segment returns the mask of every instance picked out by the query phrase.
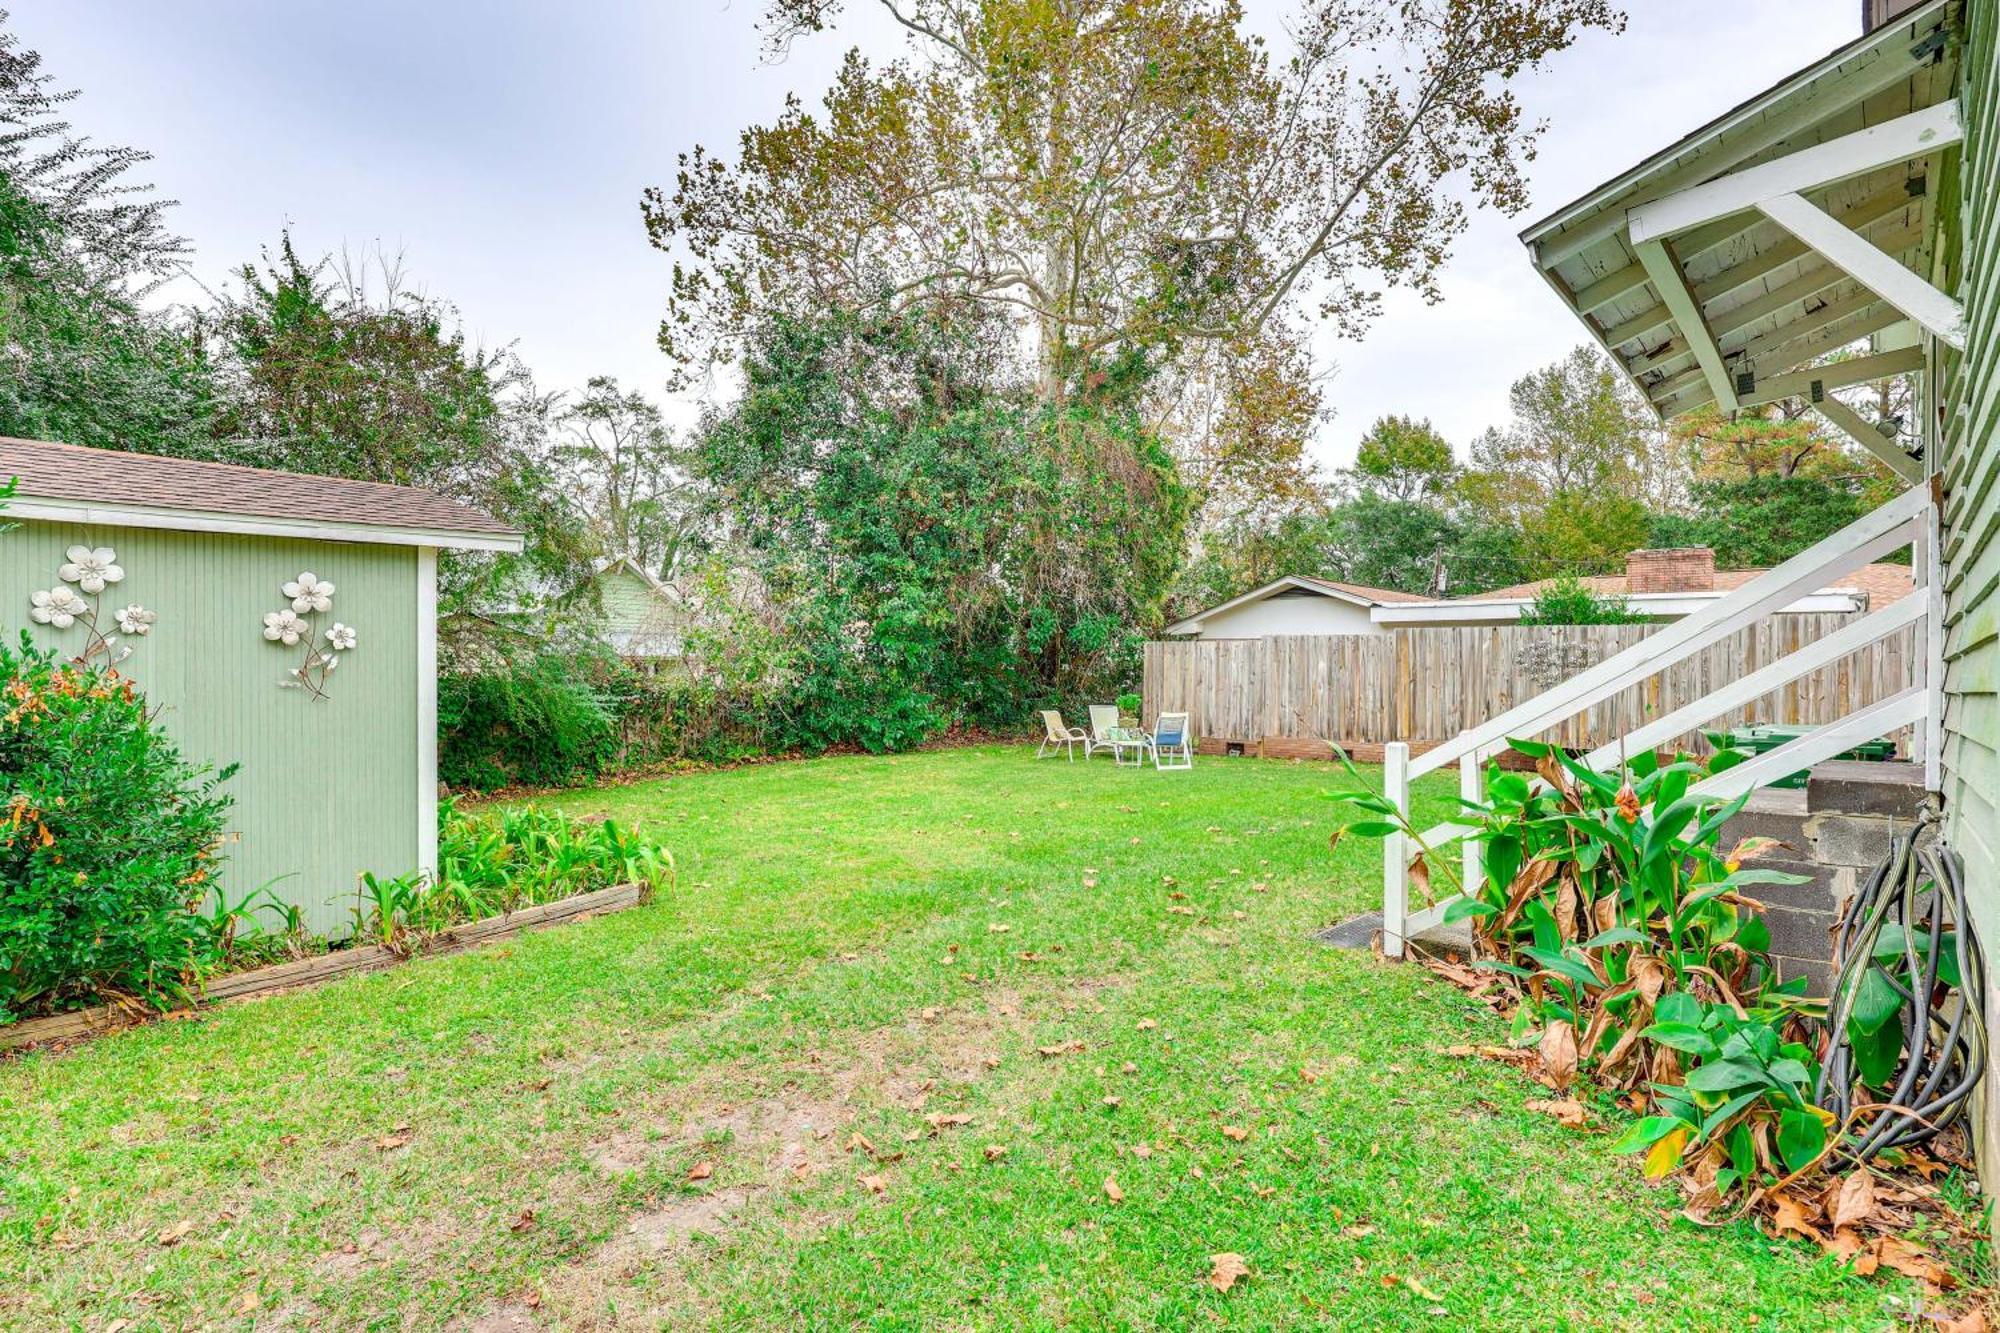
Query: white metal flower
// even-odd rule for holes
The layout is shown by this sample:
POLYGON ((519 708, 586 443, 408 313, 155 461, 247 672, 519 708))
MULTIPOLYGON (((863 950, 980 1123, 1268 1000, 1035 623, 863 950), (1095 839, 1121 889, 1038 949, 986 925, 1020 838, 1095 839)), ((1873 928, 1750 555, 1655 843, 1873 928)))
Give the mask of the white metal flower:
POLYGON ((157 614, 136 603, 121 609, 116 616, 116 623, 121 632, 130 635, 146 635, 157 620, 157 614))
POLYGON ((292 599, 292 609, 299 614, 329 611, 335 586, 331 581, 324 581, 308 570, 300 574, 296 580, 285 583, 282 587, 283 594, 292 599))
POLYGON ((66 550, 67 561, 58 568, 59 577, 68 582, 78 584, 85 593, 98 594, 103 592, 107 584, 119 582, 124 576, 124 570, 116 562, 115 550, 109 547, 93 548, 77 543, 66 550))
POLYGON ((355 628, 336 621, 327 632, 327 640, 330 647, 337 651, 350 651, 356 646, 357 636, 355 628))
POLYGON ((59 629, 66 629, 73 625, 77 617, 88 613, 90 607, 76 591, 67 586, 60 585, 49 590, 31 593, 31 617, 38 623, 49 624, 59 629))
POLYGON ((292 610, 287 609, 263 615, 263 636, 268 640, 290 646, 298 644, 303 636, 308 633, 308 627, 303 619, 292 610))

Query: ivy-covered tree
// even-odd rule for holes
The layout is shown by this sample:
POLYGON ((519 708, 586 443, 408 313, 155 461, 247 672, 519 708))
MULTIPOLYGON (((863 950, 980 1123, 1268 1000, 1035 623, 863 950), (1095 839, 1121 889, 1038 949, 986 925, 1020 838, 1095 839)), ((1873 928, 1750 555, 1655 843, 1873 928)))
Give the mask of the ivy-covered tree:
POLYGON ((1142 632, 1155 627, 1185 540, 1190 500, 1169 454, 1108 383, 1101 397, 1053 408, 985 385, 981 341, 960 328, 916 315, 878 319, 838 313, 807 321, 773 320, 750 350, 741 398, 706 422, 691 450, 690 469, 712 496, 719 522, 779 617, 788 652, 769 666, 772 697, 787 716, 782 741, 814 748, 845 743, 895 750, 962 721, 1015 725, 1036 702, 1110 691, 1132 679, 1142 632))

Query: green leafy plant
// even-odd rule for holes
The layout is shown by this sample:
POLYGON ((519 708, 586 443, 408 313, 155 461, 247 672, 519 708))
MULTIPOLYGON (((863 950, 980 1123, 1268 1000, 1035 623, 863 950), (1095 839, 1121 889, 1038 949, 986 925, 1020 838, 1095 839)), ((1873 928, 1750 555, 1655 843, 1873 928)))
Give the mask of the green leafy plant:
POLYGON ((186 761, 158 726, 134 684, 114 673, 65 663, 24 636, 18 651, 0 646, 0 778, 7 788, 0 816, 0 1021, 126 995, 159 1007, 182 999, 213 949, 198 907, 211 893, 229 801, 219 788, 234 770, 209 771, 186 761))
MULTIPOLYGON (((1770 935, 1749 892, 1757 885, 1799 883, 1802 877, 1748 864, 1773 844, 1749 839, 1724 852, 1719 838, 1747 797, 1724 802, 1690 793, 1703 778, 1741 761, 1722 748, 1706 761, 1641 753, 1619 773, 1600 773, 1547 743, 1512 741, 1512 747, 1535 761, 1535 775, 1488 767, 1484 800, 1462 800, 1461 821, 1473 824, 1483 874, 1479 886, 1448 904, 1444 920, 1471 922, 1476 965, 1498 974, 1513 991, 1515 1036, 1539 1043, 1551 1073, 1563 1084, 1581 1072, 1599 1085, 1647 1099, 1655 1112, 1636 1125, 1620 1146, 1647 1150, 1647 1174, 1665 1175, 1699 1154, 1703 1178, 1717 1199, 1815 1161, 1827 1146, 1830 1116, 1814 1104, 1813 1019, 1823 1007, 1805 997, 1803 978, 1781 983, 1769 955, 1770 935)), ((1416 832, 1393 804, 1374 792, 1346 792, 1342 798, 1372 816, 1348 826, 1363 837, 1416 832)), ((1420 845, 1416 863, 1427 883, 1431 849, 1420 845)), ((1437 857, 1443 874, 1460 889, 1449 858, 1437 857)))

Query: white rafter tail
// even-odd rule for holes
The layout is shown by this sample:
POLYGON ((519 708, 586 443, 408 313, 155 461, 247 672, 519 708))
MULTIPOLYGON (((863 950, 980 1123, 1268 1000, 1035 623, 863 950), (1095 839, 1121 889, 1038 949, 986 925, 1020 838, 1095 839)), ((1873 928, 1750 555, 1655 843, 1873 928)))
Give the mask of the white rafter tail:
POLYGON ((1948 147, 1964 138, 1958 104, 1954 99, 1674 193, 1628 210, 1627 221, 1632 242, 1637 245, 1758 207, 1773 199, 1835 183, 1948 147))
POLYGON ((1760 200, 1757 207, 1787 231, 1947 344, 1962 351, 1965 345, 1963 307, 1934 286, 1795 192, 1760 200))
POLYGON ((1915 485, 1923 479, 1922 465, 1899 447, 1894 439, 1885 437, 1865 421, 1857 411, 1837 398, 1828 395, 1812 407, 1830 424, 1881 461, 1907 484, 1915 485))
POLYGON ((1721 351, 1675 260, 1662 241, 1652 241, 1636 245, 1637 255, 1703 373, 1720 408, 1726 412, 1736 410, 1738 403, 1721 351))

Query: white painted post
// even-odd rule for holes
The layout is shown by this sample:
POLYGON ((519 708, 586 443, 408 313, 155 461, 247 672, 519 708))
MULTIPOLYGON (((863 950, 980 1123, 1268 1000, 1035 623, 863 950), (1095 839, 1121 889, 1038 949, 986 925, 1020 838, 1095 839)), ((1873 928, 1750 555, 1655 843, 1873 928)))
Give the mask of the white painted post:
POLYGON ((1925 616, 1918 636, 1919 678, 1925 688, 1928 706, 1926 716, 1914 732, 1917 757, 1924 766, 1925 790, 1939 793, 1942 789, 1945 633, 1940 513, 1935 505, 1927 511, 1918 527, 1913 552, 1918 597, 1924 598, 1925 616))
MULTIPOLYGON (((1461 839, 1461 878, 1464 891, 1468 896, 1477 898, 1483 883, 1483 845, 1471 838, 1461 839)), ((1470 751, 1460 760, 1460 795, 1465 800, 1479 802, 1484 800, 1485 790, 1481 763, 1476 751, 1470 751)), ((1460 820, 1469 822, 1471 816, 1461 813, 1460 820)))
MULTIPOLYGON (((1384 838, 1384 902, 1382 948, 1385 957, 1400 958, 1404 956, 1409 909, 1408 888, 1409 839, 1406 833, 1399 831, 1384 838)), ((1384 746, 1384 791, 1387 798, 1406 819, 1409 812, 1409 748, 1406 742, 1394 741, 1384 746)))

